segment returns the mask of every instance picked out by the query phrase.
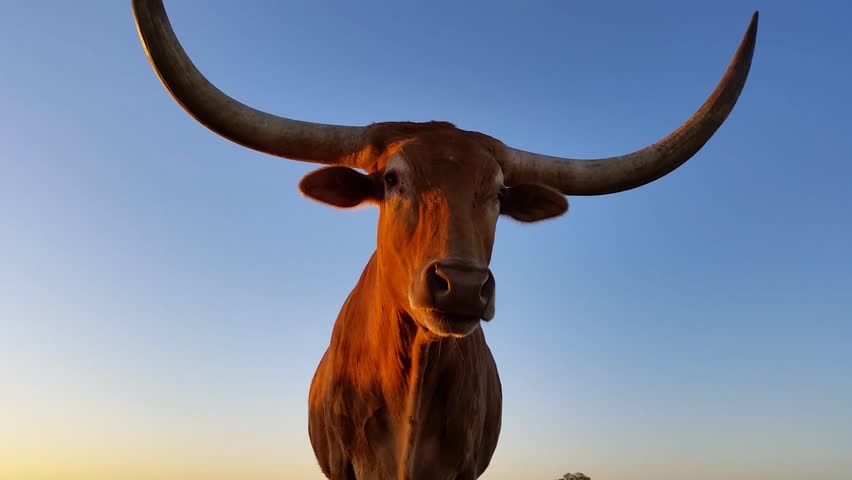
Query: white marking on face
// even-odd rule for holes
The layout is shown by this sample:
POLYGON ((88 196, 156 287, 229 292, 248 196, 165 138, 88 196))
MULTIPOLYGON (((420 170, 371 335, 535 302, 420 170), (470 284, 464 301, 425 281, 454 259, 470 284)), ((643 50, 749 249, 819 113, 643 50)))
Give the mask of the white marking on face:
POLYGON ((393 170, 402 175, 408 171, 408 165, 404 156, 401 152, 397 152, 392 155, 387 161, 385 171, 393 170))

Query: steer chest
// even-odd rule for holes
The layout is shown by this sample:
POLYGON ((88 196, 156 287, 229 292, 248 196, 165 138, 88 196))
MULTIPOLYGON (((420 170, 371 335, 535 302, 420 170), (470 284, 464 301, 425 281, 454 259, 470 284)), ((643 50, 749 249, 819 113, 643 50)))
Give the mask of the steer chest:
POLYGON ((481 368, 480 359, 472 354, 470 360, 462 354, 455 339, 446 339, 430 347, 430 356, 448 356, 450 361, 445 363, 440 358, 428 363, 423 372, 423 385, 420 390, 417 409, 413 416, 410 443, 411 447, 407 454, 408 466, 413 478, 474 478, 485 469, 480 469, 483 455, 490 459, 494 448, 482 448, 488 441, 484 439, 489 408, 500 408, 489 403, 489 387, 492 380, 491 373, 487 368, 481 368))
MULTIPOLYGON (((409 369, 401 370, 398 384, 376 374, 369 388, 364 388, 365 378, 353 378, 345 366, 368 361, 351 349, 329 349, 319 366, 311 389, 310 410, 311 441, 324 473, 331 479, 475 479, 487 468, 496 446, 500 428, 501 402, 501 387, 495 364, 482 333, 479 329, 467 337, 412 342, 413 352, 409 369)), ((374 372, 378 374, 381 355, 377 355, 374 372)))

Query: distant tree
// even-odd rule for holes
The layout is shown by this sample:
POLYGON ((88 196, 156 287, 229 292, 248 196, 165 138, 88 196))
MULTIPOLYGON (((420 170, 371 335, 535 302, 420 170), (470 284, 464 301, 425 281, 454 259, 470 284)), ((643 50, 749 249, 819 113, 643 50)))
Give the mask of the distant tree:
POLYGON ((579 473, 568 473, 564 474, 561 478, 556 480, 591 480, 590 477, 586 476, 585 474, 581 473, 577 472, 579 473))

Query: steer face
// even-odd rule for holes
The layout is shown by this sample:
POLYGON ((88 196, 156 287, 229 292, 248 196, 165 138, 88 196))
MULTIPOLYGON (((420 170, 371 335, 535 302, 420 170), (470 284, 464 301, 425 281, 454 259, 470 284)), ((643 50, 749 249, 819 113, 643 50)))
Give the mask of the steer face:
POLYGON ((568 203, 562 193, 542 185, 518 185, 506 188, 498 157, 505 154, 503 144, 484 135, 460 130, 448 124, 425 124, 421 131, 383 147, 385 151, 375 169, 366 175, 346 167, 327 167, 308 174, 300 183, 300 188, 306 196, 334 206, 348 208, 368 202, 377 204, 380 210, 377 238, 377 260, 390 300, 423 327, 438 336, 464 336, 473 331, 481 320, 491 320, 495 312, 495 279, 489 268, 498 216, 502 213, 523 222, 532 222, 564 214, 568 203))

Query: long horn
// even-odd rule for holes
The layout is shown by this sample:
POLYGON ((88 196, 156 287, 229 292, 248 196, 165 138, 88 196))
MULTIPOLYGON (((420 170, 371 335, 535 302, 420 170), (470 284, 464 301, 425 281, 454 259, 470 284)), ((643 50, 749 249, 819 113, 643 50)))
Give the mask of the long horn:
POLYGON ((579 160, 543 155, 510 148, 509 158, 504 162, 503 169, 507 184, 536 183, 549 185, 568 195, 601 195, 619 192, 638 187, 658 179, 671 172, 684 163, 700 150, 722 124, 734 107, 748 76, 756 40, 759 13, 755 11, 748 28, 727 70, 714 91, 696 113, 677 129, 653 145, 623 156, 592 160, 579 160))
POLYGON ((366 164, 368 153, 365 127, 327 125, 289 119, 257 110, 241 103, 225 94, 209 82, 199 71, 188 57, 175 35, 161 0, 132 0, 132 6, 140 38, 150 62, 163 84, 177 102, 195 119, 214 132, 236 143, 261 152, 290 159, 315 163, 344 165, 360 167, 366 164))

